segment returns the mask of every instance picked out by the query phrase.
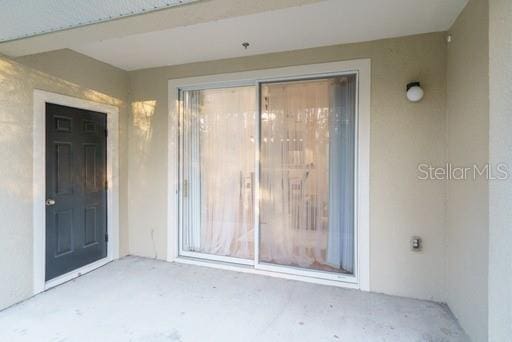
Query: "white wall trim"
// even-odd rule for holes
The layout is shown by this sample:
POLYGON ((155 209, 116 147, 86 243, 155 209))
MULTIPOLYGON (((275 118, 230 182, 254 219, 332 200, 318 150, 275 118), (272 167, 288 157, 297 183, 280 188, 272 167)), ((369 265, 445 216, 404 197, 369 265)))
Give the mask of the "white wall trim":
POLYGON ((117 107, 36 89, 34 92, 33 113, 34 124, 33 129, 33 294, 39 293, 50 287, 55 286, 101 266, 119 257, 119 132, 119 112, 117 107), (107 113, 107 128, 108 132, 107 143, 107 177, 108 181, 107 198, 107 230, 109 237, 109 241, 107 249, 107 257, 45 283, 45 227, 46 217, 45 198, 46 194, 45 181, 46 161, 45 154, 46 130, 45 126, 46 102, 77 108, 107 113))
MULTIPOLYGON (((219 87, 228 86, 234 83, 243 83, 256 85, 260 82, 268 80, 281 80, 293 78, 310 77, 317 75, 338 74, 353 72, 357 72, 358 76, 357 141, 357 155, 356 166, 357 170, 356 185, 356 232, 357 237, 356 258, 357 288, 366 291, 370 291, 370 232, 369 209, 370 145, 370 117, 371 65, 370 59, 354 60, 259 70, 168 80, 169 113, 168 121, 168 202, 167 243, 167 261, 177 261, 179 255, 178 234, 178 179, 177 166, 179 162, 178 155, 178 88, 219 87)), ((340 282, 353 289, 355 284, 340 282)), ((248 267, 233 265, 234 268, 246 269, 248 267)), ((276 276, 282 276, 282 273, 276 272, 276 276)))

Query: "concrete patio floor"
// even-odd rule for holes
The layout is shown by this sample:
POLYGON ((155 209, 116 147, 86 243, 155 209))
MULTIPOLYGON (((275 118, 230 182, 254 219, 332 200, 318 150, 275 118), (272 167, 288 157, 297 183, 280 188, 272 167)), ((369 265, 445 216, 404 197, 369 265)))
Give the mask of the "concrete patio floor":
POLYGON ((448 309, 437 303, 363 292, 282 279, 189 265, 170 263, 135 257, 127 257, 0 312, 0 341, 236 341, 467 341, 466 337, 448 309))

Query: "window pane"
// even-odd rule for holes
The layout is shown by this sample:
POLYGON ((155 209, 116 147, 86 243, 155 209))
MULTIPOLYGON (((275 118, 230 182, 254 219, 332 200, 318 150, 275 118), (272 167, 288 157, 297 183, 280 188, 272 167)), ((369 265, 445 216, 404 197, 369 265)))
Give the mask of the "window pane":
POLYGON ((334 272, 353 273, 354 266, 354 154, 355 110, 355 97, 356 75, 350 75, 322 79, 262 84, 261 90, 261 144, 260 185, 261 189, 260 218, 260 260, 269 263, 334 272))
POLYGON ((181 167, 182 193, 182 245, 184 250, 217 255, 252 259, 254 255, 254 171, 255 167, 254 148, 256 93, 255 87, 239 87, 233 88, 187 91, 181 92, 182 108, 181 167))

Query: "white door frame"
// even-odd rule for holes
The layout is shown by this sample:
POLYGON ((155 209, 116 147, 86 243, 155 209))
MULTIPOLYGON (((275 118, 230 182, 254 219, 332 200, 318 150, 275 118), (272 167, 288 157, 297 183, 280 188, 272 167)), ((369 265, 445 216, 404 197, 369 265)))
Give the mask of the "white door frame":
MULTIPOLYGON (((169 118, 168 139, 168 223, 167 260, 199 264, 208 266, 234 269, 239 271, 263 274, 320 283, 361 289, 366 291, 370 291, 370 242, 369 219, 369 173, 370 151, 370 103, 371 61, 366 59, 297 66, 224 74, 168 80, 169 118), (180 258, 179 229, 179 190, 177 166, 179 162, 178 147, 178 132, 179 104, 178 89, 191 89, 205 87, 221 87, 245 84, 252 84, 256 86, 265 81, 272 80, 298 79, 319 76, 343 74, 344 73, 358 73, 356 144, 356 194, 355 211, 356 227, 355 231, 356 239, 356 273, 354 278, 341 275, 324 276, 316 276, 314 272, 306 271, 288 272, 282 267, 257 263, 253 269, 242 265, 228 265, 205 261, 180 258)), ((256 151, 256 164, 259 160, 259 151, 256 151)), ((258 204, 258 186, 255 200, 258 204)), ((259 217, 257 206, 255 216, 259 217)), ((259 226, 256 221, 255 227, 259 226)))
POLYGON ((119 142, 118 138, 119 112, 117 107, 59 94, 35 89, 34 93, 33 112, 33 238, 33 294, 36 294, 93 270, 119 257, 119 142), (46 141, 46 103, 50 103, 99 112, 107 113, 107 179, 108 183, 107 194, 107 233, 109 237, 107 248, 107 257, 60 276, 47 282, 45 281, 46 245, 46 209, 45 205, 46 195, 46 157, 45 153, 46 141))

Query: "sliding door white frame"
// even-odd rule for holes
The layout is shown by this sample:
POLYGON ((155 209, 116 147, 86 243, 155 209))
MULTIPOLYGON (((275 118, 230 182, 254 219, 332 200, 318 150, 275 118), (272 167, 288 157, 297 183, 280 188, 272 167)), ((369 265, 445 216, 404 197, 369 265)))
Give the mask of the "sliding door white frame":
POLYGON ((168 251, 167 260, 199 264, 236 270, 302 280, 319 283, 355 288, 368 291, 370 287, 369 262, 369 158, 370 134, 370 59, 308 65, 208 76, 169 80, 169 114, 168 167, 168 251), (357 74, 356 109, 356 140, 354 224, 355 248, 355 264, 354 275, 338 274, 259 262, 259 189, 260 155, 259 147, 255 149, 256 168, 255 173, 255 256, 254 260, 248 260, 183 251, 180 240, 181 230, 179 198, 180 194, 179 173, 179 115, 180 111, 179 90, 190 90, 220 88, 253 85, 257 92, 257 124, 256 146, 260 147, 260 107, 259 92, 261 83, 277 81, 299 80, 343 75, 346 74, 357 74), (214 263, 201 260, 186 259, 182 257, 206 258, 216 261, 242 264, 238 266, 214 263))
MULTIPOLYGON (((182 237, 184 236, 183 227, 183 207, 180 202, 183 195, 181 189, 178 188, 178 241, 178 256, 207 259, 209 260, 236 264, 245 265, 254 265, 255 261, 251 259, 248 259, 210 254, 185 250, 183 246, 183 241, 182 237)), ((249 86, 254 86, 254 81, 239 80, 239 81, 212 83, 180 86, 175 89, 178 101, 180 98, 180 94, 185 91, 191 91, 211 89, 220 89, 249 86)), ((181 163, 183 156, 181 156, 181 150, 183 135, 180 129, 180 124, 184 122, 183 112, 181 109, 181 102, 178 109, 178 130, 177 134, 178 152, 177 174, 178 180, 178 187, 180 186, 181 170, 182 166, 181 163)), ((256 187, 259 185, 256 182, 256 187)))

